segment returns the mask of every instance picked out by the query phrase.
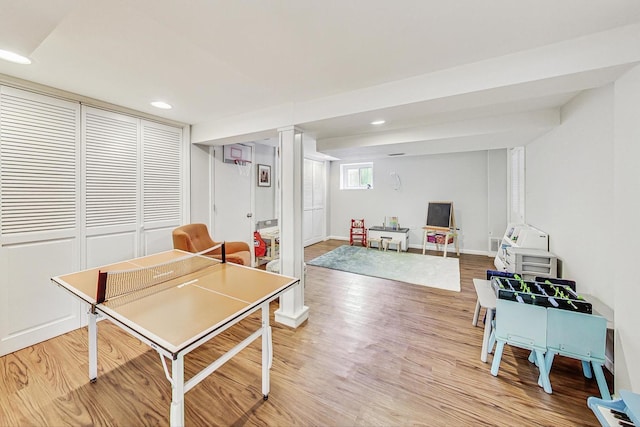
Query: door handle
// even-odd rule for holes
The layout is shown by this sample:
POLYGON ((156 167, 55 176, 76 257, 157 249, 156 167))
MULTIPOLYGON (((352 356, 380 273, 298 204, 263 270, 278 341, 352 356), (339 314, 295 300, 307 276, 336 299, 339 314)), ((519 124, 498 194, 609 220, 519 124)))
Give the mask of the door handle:
POLYGON ((250 218, 254 215, 251 213, 247 213, 246 216, 248 218, 250 218))

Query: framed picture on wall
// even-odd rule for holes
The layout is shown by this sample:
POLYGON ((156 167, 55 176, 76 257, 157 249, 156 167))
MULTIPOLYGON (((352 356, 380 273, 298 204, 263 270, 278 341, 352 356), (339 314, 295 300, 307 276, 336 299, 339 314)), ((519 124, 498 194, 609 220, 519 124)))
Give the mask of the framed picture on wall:
POLYGON ((257 171, 258 187, 271 187, 271 166, 267 165, 259 164, 257 165, 258 169, 257 171))

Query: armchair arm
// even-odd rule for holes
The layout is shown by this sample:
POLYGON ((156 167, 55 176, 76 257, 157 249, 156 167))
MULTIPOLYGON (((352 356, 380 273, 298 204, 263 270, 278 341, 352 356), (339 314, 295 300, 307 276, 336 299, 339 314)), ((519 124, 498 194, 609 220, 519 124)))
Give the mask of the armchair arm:
MULTIPOLYGON (((245 242, 237 241, 232 241, 228 242, 225 242, 225 249, 227 256, 234 253, 244 251, 250 251, 249 245, 245 242)), ((208 252, 207 255, 221 255, 221 248, 208 252)), ((217 245, 222 242, 215 242, 215 245, 217 245)))
POLYGON ((243 251, 250 251, 250 247, 249 246, 246 242, 237 241, 234 241, 230 242, 226 242, 225 245, 225 249, 227 253, 233 253, 243 251))

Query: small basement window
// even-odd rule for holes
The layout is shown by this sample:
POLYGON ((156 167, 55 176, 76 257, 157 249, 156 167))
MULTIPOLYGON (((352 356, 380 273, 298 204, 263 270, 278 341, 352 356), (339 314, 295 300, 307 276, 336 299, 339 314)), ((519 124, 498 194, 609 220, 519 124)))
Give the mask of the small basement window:
POLYGON ((373 189, 373 163, 369 162, 367 163, 343 164, 342 163, 340 171, 340 189, 373 189))

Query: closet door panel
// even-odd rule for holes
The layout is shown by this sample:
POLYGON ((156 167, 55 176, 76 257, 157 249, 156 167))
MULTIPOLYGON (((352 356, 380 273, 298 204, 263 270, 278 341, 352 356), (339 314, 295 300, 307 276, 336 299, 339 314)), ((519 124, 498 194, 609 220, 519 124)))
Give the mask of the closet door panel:
POLYGON ((79 178, 80 112, 78 104, 6 87, 0 88, 0 356, 79 327, 82 321, 81 305, 60 289, 52 285, 50 277, 80 269, 79 253, 80 182, 79 178))
POLYGON ((82 111, 84 133, 83 138, 84 153, 83 164, 83 191, 85 212, 84 229, 84 254, 87 266, 104 259, 118 261, 131 258, 131 254, 138 255, 137 239, 140 207, 139 192, 139 119, 89 107, 83 107, 82 111), (102 254, 94 251, 112 251, 102 254))
POLYGON ((314 193, 313 194, 314 187, 314 167, 315 161, 304 158, 303 181, 303 210, 306 211, 313 209, 314 193))
POLYGON ((303 240, 306 246, 310 243, 306 243, 312 239, 313 235, 313 210, 303 210, 303 240))
POLYGON ((152 229, 150 230, 144 230, 143 237, 143 248, 144 254, 151 254, 173 249, 172 231, 176 227, 172 227, 152 229))
POLYGON ((71 254, 77 251, 77 239, 62 239, 54 241, 17 244, 2 248, 3 266, 2 303, 2 338, 0 342, 0 354, 6 354, 72 330, 81 326, 82 312, 80 303, 62 289, 53 285, 50 278, 74 270, 71 254))
POLYGON ((303 187, 304 191, 303 216, 303 238, 305 246, 313 244, 323 240, 325 236, 325 205, 326 201, 325 194, 326 190, 325 169, 325 162, 309 159, 304 159, 304 183, 303 187))
POLYGON ((312 234, 311 238, 317 242, 322 240, 324 236, 324 232, 325 228, 324 226, 325 212, 323 208, 319 208, 312 211, 312 234))
POLYGON ((103 235, 90 236, 86 239, 87 251, 87 260, 86 264, 87 268, 92 268, 114 263, 127 259, 135 258, 137 255, 134 251, 136 244, 137 235, 133 232, 127 232, 123 233, 111 233, 103 235))
POLYGON ((182 225, 183 199, 182 164, 183 150, 182 129, 159 124, 152 122, 142 121, 142 216, 143 220, 142 245, 144 254, 154 253, 174 248, 171 233, 175 227, 182 225))
POLYGON ((1 213, 0 232, 4 241, 30 241, 46 239, 50 234, 74 236, 78 218, 78 202, 79 198, 78 178, 79 118, 77 105, 51 98, 3 87, 0 96, 0 158, 1 174, 0 187, 1 195, 0 204, 1 213))
POLYGON ((312 173, 312 197, 311 204, 314 209, 324 209, 325 199, 325 166, 324 162, 316 161, 311 162, 313 166, 312 173))

